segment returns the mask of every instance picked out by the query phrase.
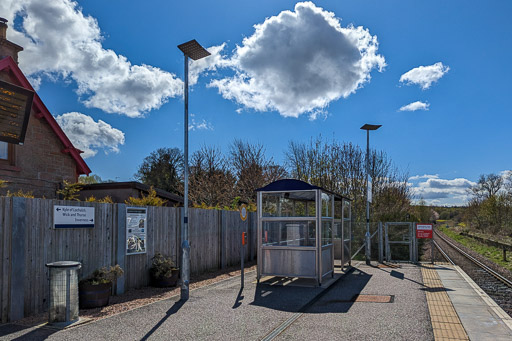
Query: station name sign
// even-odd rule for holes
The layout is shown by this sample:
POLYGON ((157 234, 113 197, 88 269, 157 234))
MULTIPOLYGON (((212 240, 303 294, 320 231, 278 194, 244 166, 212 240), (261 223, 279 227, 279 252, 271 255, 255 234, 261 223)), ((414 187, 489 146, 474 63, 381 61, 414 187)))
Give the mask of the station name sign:
POLYGON ((95 211, 94 207, 68 206, 54 205, 54 229, 69 228, 94 228, 95 221, 94 220, 95 211))
POLYGON ((14 144, 23 144, 27 127, 33 100, 34 92, 7 82, 0 80, 0 141, 2 141, 14 144))
POLYGON ((417 224, 416 227, 416 238, 419 239, 427 239, 425 238, 431 239, 433 236, 433 225, 431 224, 417 224))

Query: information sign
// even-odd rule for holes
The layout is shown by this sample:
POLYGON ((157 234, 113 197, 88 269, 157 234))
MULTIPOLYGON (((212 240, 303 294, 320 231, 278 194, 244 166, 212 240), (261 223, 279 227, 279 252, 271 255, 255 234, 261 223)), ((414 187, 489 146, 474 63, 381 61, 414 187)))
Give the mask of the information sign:
POLYGON ((248 215, 247 206, 244 204, 243 203, 240 207, 240 217, 242 221, 246 221, 248 215))
POLYGON ((416 229, 416 238, 419 239, 423 239, 427 238, 431 239, 433 236, 433 231, 432 224, 417 224, 416 229))
POLYGON ((16 144, 22 144, 24 140, 33 100, 34 92, 4 81, 0 81, 0 141, 16 144))
POLYGON ((147 208, 143 207, 126 207, 126 237, 127 241, 126 246, 126 254, 129 255, 146 253, 146 242, 147 220, 147 208))
POLYGON ((66 206, 54 205, 54 228, 94 228, 94 219, 95 211, 94 207, 66 206))

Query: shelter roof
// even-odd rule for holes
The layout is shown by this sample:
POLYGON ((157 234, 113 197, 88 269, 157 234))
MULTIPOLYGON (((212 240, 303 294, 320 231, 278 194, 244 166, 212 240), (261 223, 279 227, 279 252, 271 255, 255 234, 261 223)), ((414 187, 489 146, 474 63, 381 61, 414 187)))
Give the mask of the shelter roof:
POLYGON ((321 187, 313 185, 303 181, 295 179, 282 179, 271 183, 263 187, 259 188, 254 191, 259 192, 259 191, 270 192, 278 192, 297 191, 320 190, 334 195, 338 199, 344 198, 350 200, 349 198, 325 189, 321 187))

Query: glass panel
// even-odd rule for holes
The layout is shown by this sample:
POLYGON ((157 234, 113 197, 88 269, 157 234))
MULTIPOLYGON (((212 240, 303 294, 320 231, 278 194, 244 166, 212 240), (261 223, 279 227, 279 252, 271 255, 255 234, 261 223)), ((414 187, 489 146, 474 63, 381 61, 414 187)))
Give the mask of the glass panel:
POLYGON ((337 219, 341 219, 342 217, 343 201, 336 201, 335 199, 334 214, 334 218, 337 219))
POLYGON ((312 247, 316 246, 316 221, 292 221, 290 222, 263 222, 262 237, 262 246, 305 246, 312 247))
POLYGON ((322 245, 325 245, 332 244, 332 222, 327 220, 322 220, 322 234, 321 238, 322 242, 322 245))
POLYGON ((262 194, 262 213, 263 217, 315 217, 315 192, 310 191, 308 192, 288 192, 268 193, 262 194))
POLYGON ((342 224, 339 220, 339 222, 334 222, 334 238, 342 239, 342 224))
POLYGON ((8 158, 8 143, 6 142, 0 141, 0 159, 3 159, 7 160, 8 158))
POLYGON ((322 201, 322 216, 325 217, 332 217, 332 205, 333 195, 330 195, 325 193, 321 193, 322 201))
POLYGON ((351 205, 350 201, 346 200, 343 201, 344 205, 343 213, 344 219, 350 219, 350 215, 351 205))

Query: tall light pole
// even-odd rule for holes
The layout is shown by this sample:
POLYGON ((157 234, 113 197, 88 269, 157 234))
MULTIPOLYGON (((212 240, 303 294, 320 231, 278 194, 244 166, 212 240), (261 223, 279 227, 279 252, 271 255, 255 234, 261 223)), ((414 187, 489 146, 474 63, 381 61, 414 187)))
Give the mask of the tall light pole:
POLYGON ((370 244, 371 240, 370 235, 370 206, 369 171, 369 160, 370 156, 369 143, 369 134, 370 130, 375 130, 379 129, 382 125, 378 125, 364 124, 360 129, 367 131, 367 140, 366 163, 366 230, 365 241, 366 239, 365 246, 365 252, 366 264, 370 266, 371 254, 371 249, 370 244))
POLYGON ((189 174, 188 165, 188 59, 197 60, 208 56, 211 54, 205 49, 195 40, 195 39, 177 46, 183 52, 184 56, 185 79, 184 86, 184 213, 181 232, 181 288, 180 297, 183 301, 188 300, 189 296, 190 268, 190 246, 188 238, 188 172, 189 174))

